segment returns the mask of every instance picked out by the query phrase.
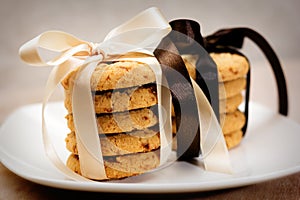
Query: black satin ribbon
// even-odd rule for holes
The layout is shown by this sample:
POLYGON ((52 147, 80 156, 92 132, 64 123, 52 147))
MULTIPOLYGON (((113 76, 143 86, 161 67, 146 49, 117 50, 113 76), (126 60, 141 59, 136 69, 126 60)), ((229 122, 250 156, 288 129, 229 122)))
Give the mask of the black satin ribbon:
MULTIPOLYGON (((218 31, 211 35, 205 37, 204 41, 204 45, 206 49, 210 52, 215 51, 220 51, 220 49, 227 48, 234 50, 242 48, 244 40, 246 37, 253 41, 262 51, 270 64, 272 68, 276 81, 279 100, 278 103, 278 112, 283 115, 288 116, 288 98, 286 82, 282 68, 279 60, 274 50, 263 36, 257 32, 249 28, 232 28, 230 29, 223 29, 218 31)), ((243 129, 243 133, 245 134, 247 128, 249 105, 250 81, 250 69, 247 76, 247 84, 245 100, 245 109, 246 123, 243 129)))
POLYGON ((177 131, 176 135, 177 139, 177 155, 180 160, 187 160, 198 156, 201 151, 200 146, 200 125, 196 99, 189 74, 183 61, 181 55, 185 53, 197 55, 199 59, 197 60, 196 67, 196 82, 204 92, 211 104, 218 119, 219 119, 219 95, 217 67, 207 52, 203 47, 203 39, 200 33, 200 26, 196 22, 189 20, 176 20, 169 23, 173 31, 166 37, 162 41, 154 52, 155 55, 162 66, 163 73, 166 77, 172 97, 176 119, 176 125, 177 131))
POLYGON ((197 107, 196 99, 190 78, 190 77, 183 61, 176 47, 170 38, 174 37, 172 32, 163 39, 157 48, 154 52, 154 54, 158 60, 161 65, 162 72, 166 79, 168 83, 169 90, 171 91, 172 99, 173 104, 176 118, 176 123, 177 131, 176 135, 177 139, 177 156, 178 160, 188 160, 194 157, 198 157, 200 153, 200 126, 197 107))

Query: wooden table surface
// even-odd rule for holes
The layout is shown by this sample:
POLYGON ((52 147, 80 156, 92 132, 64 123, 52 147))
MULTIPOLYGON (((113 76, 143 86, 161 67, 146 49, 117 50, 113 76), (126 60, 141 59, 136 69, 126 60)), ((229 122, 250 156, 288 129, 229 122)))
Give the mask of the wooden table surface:
MULTIPOLYGON (((94 199, 99 198, 108 199, 141 198, 145 199, 149 198, 192 199, 212 199, 216 198, 221 199, 300 199, 300 172, 286 177, 244 187, 222 190, 194 193, 166 194, 122 194, 100 193, 95 193, 65 190, 53 188, 36 184, 17 176, 0 163, 0 199, 58 199, 65 195, 70 198, 75 197, 83 197, 86 199, 94 199)), ((40 102, 42 98, 43 88, 50 68, 40 69, 29 67, 24 64, 18 64, 21 66, 16 69, 12 69, 1 75, 2 86, 0 92, 1 96, 0 101, 0 123, 3 123, 9 114, 19 107, 27 104, 40 102)), ((264 63, 254 63, 252 66, 253 77, 252 84, 251 100, 259 102, 272 109, 276 109, 276 92, 272 76, 265 74, 270 74, 268 66, 264 63)), ((299 123, 300 121, 298 101, 300 100, 298 88, 300 82, 297 76, 300 74, 299 61, 295 60, 283 62, 289 90, 290 102, 290 111, 289 118, 299 123)), ((53 101, 62 97, 59 95, 55 95, 53 101)))

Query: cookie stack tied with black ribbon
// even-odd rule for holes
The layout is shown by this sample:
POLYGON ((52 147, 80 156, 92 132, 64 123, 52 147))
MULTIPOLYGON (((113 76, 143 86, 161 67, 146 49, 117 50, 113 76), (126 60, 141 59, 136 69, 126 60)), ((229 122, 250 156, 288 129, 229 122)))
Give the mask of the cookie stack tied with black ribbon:
MULTIPOLYGON (((151 68, 146 64, 132 61, 125 61, 98 65, 91 78, 91 89, 94 99, 95 116, 97 123, 105 169, 108 179, 117 179, 137 175, 158 167, 160 159, 159 157, 160 137, 158 125, 158 116, 157 97, 155 79, 155 75, 151 68)), ((77 71, 73 71, 62 83, 65 91, 65 106, 68 111, 66 118, 68 122, 68 126, 71 131, 67 136, 66 140, 66 147, 72 153, 67 161, 67 166, 76 173, 81 174, 77 147, 76 142, 76 132, 73 119, 72 110, 72 90, 77 71)))
MULTIPOLYGON (((249 64, 247 59, 243 56, 237 54, 227 53, 210 53, 210 55, 216 64, 218 69, 219 91, 219 102, 220 122, 227 146, 230 149, 236 146, 241 142, 243 134, 242 129, 246 122, 245 114, 238 109, 239 105, 243 102, 243 92, 246 86, 246 75, 249 69, 249 64)), ((195 64, 198 58, 193 55, 182 55, 183 59, 190 74, 191 78, 196 79, 195 64)))

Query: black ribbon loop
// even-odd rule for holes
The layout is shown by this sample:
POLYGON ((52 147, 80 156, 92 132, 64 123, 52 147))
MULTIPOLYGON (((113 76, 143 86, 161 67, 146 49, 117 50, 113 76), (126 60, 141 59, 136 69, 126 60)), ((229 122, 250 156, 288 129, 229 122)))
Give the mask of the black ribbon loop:
POLYGON ((209 36, 205 37, 205 47, 210 50, 213 49, 218 48, 218 46, 238 48, 242 48, 244 40, 246 37, 253 41, 262 51, 267 59, 271 66, 276 80, 279 99, 278 106, 278 112, 283 115, 288 116, 288 97, 285 77, 279 60, 274 50, 263 36, 257 32, 249 28, 233 28, 231 29, 224 29, 220 30, 209 36))
MULTIPOLYGON (((237 51, 236 49, 242 48, 244 40, 246 37, 253 41, 262 51, 270 64, 272 68, 276 81, 279 101, 278 102, 278 112, 283 115, 288 116, 288 98, 286 82, 282 68, 279 60, 274 50, 263 36, 257 32, 249 28, 233 28, 231 29, 223 29, 216 32, 215 33, 204 38, 204 45, 207 50, 211 52, 216 50, 219 51, 225 48, 230 49, 233 51, 237 51)), ((247 78, 247 82, 245 100, 245 106, 244 113, 246 117, 246 122, 242 130, 244 135, 245 135, 248 124, 249 105, 250 87, 250 76, 251 70, 248 71, 247 78)))

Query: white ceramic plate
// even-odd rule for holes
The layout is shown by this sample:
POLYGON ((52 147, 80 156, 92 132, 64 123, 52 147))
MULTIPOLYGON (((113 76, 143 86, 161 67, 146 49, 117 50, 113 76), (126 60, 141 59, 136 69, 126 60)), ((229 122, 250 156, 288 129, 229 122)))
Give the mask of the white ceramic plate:
MULTIPOLYGON (((166 168, 142 175, 113 182, 78 182, 67 179, 52 164, 46 157, 43 148, 41 133, 41 104, 30 105, 16 110, 3 124, 0 130, 0 154, 1 162, 9 169, 18 175, 28 180, 41 184, 54 187, 68 189, 88 191, 109 192, 154 193, 167 193, 204 191, 228 188, 249 185, 285 176, 300 171, 300 147, 299 143, 300 139, 300 125, 292 121, 285 117, 279 115, 258 104, 252 103, 250 105, 249 127, 247 134, 239 147, 230 151, 230 155, 233 167, 233 174, 231 175, 209 172, 203 170, 199 162, 190 163, 184 162, 176 162, 172 165, 166 168)), ((62 103, 49 103, 47 111, 48 128, 55 141, 57 150, 61 152, 61 158, 65 160, 69 153, 65 150, 64 139, 69 130, 66 127, 66 122, 63 118, 65 113, 62 103)))

